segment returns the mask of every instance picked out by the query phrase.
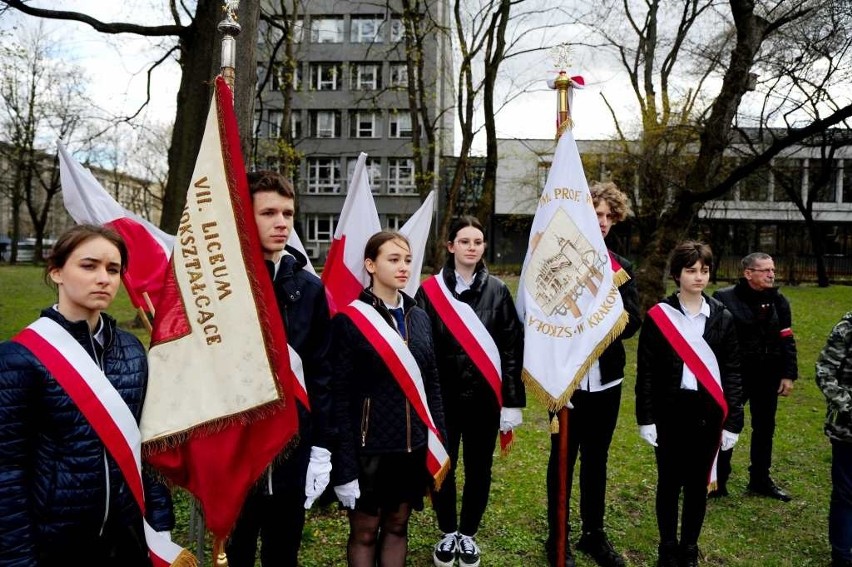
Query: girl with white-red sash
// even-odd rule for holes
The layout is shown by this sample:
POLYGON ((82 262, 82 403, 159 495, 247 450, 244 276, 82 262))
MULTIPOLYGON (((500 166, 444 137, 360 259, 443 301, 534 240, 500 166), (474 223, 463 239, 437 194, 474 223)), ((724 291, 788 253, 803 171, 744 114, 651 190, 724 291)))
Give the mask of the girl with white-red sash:
POLYGON ((0 565, 64 566, 74 562, 94 566, 150 566, 149 545, 152 552, 173 549, 166 532, 175 526, 169 489, 139 469, 140 462, 128 459, 144 401, 148 370, 145 349, 135 336, 118 328, 115 320, 104 313, 119 291, 121 275, 127 267, 127 249, 120 235, 102 227, 79 224, 59 237, 46 264, 45 279, 59 290, 57 304, 42 311, 41 318, 9 341, 0 344, 0 497, 0 565), (147 524, 143 524, 143 505, 147 524))
POLYGON ((698 564, 698 539, 704 520, 708 488, 715 459, 721 446, 726 449, 734 445, 743 426, 740 369, 736 335, 732 316, 721 303, 704 293, 713 263, 712 251, 706 244, 689 240, 675 247, 670 260, 670 274, 679 290, 651 308, 644 319, 639 338, 637 359, 636 412, 641 437, 655 448, 658 476, 656 499, 656 513, 660 536, 658 567, 692 567, 698 564), (683 499, 678 540, 678 511, 681 492, 683 499))
POLYGON ((443 443, 446 436, 429 318, 413 299, 402 292, 411 276, 411 253, 408 241, 399 232, 383 231, 372 236, 365 246, 365 267, 371 277, 371 285, 363 290, 359 298, 341 310, 332 321, 332 344, 330 349, 335 420, 340 444, 332 454, 332 478, 338 498, 349 511, 350 532, 347 549, 348 564, 353 567, 404 567, 407 553, 407 530, 411 511, 423 509, 423 498, 430 485, 439 486, 449 468, 449 458, 443 443))
POLYGON ((452 465, 448 477, 432 499, 439 528, 443 535, 433 549, 433 564, 438 567, 450 567, 458 560, 460 567, 477 567, 480 561, 480 551, 475 539, 489 499, 493 458, 499 430, 503 432, 503 445, 507 444, 507 437, 522 421, 521 408, 525 407, 525 391, 521 376, 523 361, 523 331, 511 293, 505 283, 489 274, 483 260, 486 244, 484 230, 480 222, 472 216, 462 216, 450 225, 446 244, 448 252, 446 264, 439 273, 423 282, 416 295, 416 300, 430 316, 436 349, 443 404, 449 438, 448 445, 452 465), (464 487, 458 514, 455 476, 462 440, 464 444, 464 487))

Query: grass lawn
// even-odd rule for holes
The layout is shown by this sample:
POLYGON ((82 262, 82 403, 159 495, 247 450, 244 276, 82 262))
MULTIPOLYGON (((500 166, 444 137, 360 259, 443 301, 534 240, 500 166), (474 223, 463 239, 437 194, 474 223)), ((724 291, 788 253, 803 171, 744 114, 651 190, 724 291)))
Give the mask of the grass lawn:
MULTIPOLYGON (((783 289, 793 308, 793 327, 798 341, 800 378, 791 397, 780 400, 772 476, 795 498, 790 504, 746 495, 749 435, 749 418, 734 455, 730 498, 710 502, 700 542, 704 566, 822 566, 828 564, 827 514, 830 491, 830 445, 821 430, 825 404, 813 380, 814 361, 831 328, 852 305, 852 287, 836 286, 825 289, 805 286, 783 289)), ((547 414, 537 400, 530 398, 523 426, 517 431, 515 448, 508 457, 496 457, 490 505, 477 538, 483 551, 482 567, 527 567, 547 565, 542 544, 546 535, 544 478, 549 445, 547 414)), ((619 421, 610 453, 607 525, 611 540, 627 557, 629 566, 653 566, 656 560, 657 530, 653 507, 656 476, 652 449, 639 439, 635 424, 633 398, 636 338, 627 342, 628 360, 619 421)), ((0 275, 0 339, 5 339, 37 317, 39 309, 53 302, 54 293, 42 283, 38 268, 1 266, 0 275)), ((348 530, 346 515, 333 506, 308 512, 300 561, 306 567, 345 566, 345 546, 348 530)), ((439 536, 429 504, 423 512, 414 514, 410 528, 409 565, 431 566, 431 549, 439 536)), ((109 312, 128 329, 135 317, 124 293, 109 312)), ((187 544, 188 509, 186 497, 178 496, 179 525, 174 539, 187 544)), ((578 515, 576 490, 571 508, 573 540, 577 539, 578 515)), ((595 565, 580 553, 576 562, 581 567, 595 565)), ((144 330, 131 329, 144 339, 144 330)))

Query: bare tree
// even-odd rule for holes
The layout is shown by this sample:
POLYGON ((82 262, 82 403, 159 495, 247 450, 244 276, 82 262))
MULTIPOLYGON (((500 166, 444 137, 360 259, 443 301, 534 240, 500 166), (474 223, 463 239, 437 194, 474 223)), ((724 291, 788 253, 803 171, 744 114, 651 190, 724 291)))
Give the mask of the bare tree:
MULTIPOLYGON (((787 148, 852 116, 849 100, 834 105, 819 103, 825 114, 808 116, 800 102, 788 98, 790 90, 778 90, 785 82, 757 84, 757 73, 771 70, 770 63, 780 57, 777 41, 796 37, 791 31, 797 26, 813 25, 832 3, 784 0, 770 3, 734 0, 722 4, 708 0, 673 3, 651 0, 643 4, 609 1, 602 3, 588 29, 602 39, 602 47, 613 51, 622 70, 627 74, 641 114, 637 145, 629 142, 635 136, 610 106, 627 165, 622 183, 626 187, 637 185, 634 201, 641 241, 641 262, 636 274, 646 307, 664 293, 667 256, 676 243, 687 235, 692 223, 704 203, 725 195, 740 181, 787 148), (759 86, 766 89, 767 99, 782 102, 772 113, 767 106, 755 118, 757 126, 770 126, 780 113, 788 113, 789 122, 782 135, 759 147, 756 153, 731 168, 724 158, 731 145, 732 129, 751 101, 749 94, 759 86), (624 26, 600 25, 601 21, 624 22, 624 26)), ((818 47, 805 41, 796 42, 803 51, 814 50, 814 61, 824 61, 827 54, 817 55, 818 47)), ((837 12, 837 16, 847 28, 850 15, 837 12)), ((823 33, 832 31, 823 25, 823 33)))
POLYGON ((12 204, 12 262, 17 261, 17 242, 21 236, 21 207, 26 206, 35 240, 35 259, 42 258, 42 245, 54 198, 60 190, 58 156, 45 150, 57 139, 71 140, 85 117, 84 109, 87 105, 84 89, 84 78, 80 69, 64 65, 54 57, 59 45, 47 36, 40 26, 31 32, 22 32, 22 40, 15 46, 4 50, 3 65, 7 71, 0 82, 0 111, 4 130, 8 135, 8 153, 14 171, 12 186, 7 190, 12 204))
MULTIPOLYGON (((177 107, 169 153, 169 178, 164 193, 161 227, 168 232, 176 231, 200 144, 211 97, 211 81, 220 69, 221 35, 217 30, 218 23, 223 19, 222 2, 213 0, 198 0, 192 13, 184 2, 168 0, 168 6, 173 20, 170 24, 148 26, 127 22, 103 22, 83 13, 38 8, 30 5, 23 0, 0 0, 5 6, 35 17, 83 23, 104 34, 133 34, 150 37, 175 37, 176 44, 156 56, 148 70, 150 91, 153 70, 176 53, 181 69, 181 80, 177 95, 177 107)), ((237 42, 237 69, 235 91, 235 109, 240 127, 244 156, 250 147, 255 85, 255 51, 259 2, 242 2, 239 15, 242 35, 247 38, 237 42)))

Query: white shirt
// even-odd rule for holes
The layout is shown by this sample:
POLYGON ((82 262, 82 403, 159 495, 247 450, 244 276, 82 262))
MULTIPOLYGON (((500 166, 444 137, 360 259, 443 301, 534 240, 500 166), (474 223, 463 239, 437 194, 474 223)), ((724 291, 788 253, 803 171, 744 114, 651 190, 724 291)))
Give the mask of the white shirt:
POLYGON ((602 385, 602 375, 600 369, 599 361, 595 359, 595 361, 587 373, 583 378, 579 386, 579 389, 589 392, 596 392, 603 391, 623 383, 623 377, 622 377, 602 385))
POLYGON ((456 294, 460 294, 464 291, 470 289, 473 282, 475 278, 475 272, 473 277, 471 277, 470 281, 465 281, 462 275, 457 271, 455 271, 456 283, 455 290, 456 294))
MULTIPOLYGON (((681 308, 687 320, 687 326, 693 336, 702 336, 705 329, 706 322, 710 314, 710 310, 709 305, 702 296, 702 302, 699 311, 695 314, 690 314, 681 302, 681 308)), ((681 381, 681 389, 697 391, 697 380, 693 372, 684 363, 681 381)), ((690 337, 684 337, 689 341, 690 337)))

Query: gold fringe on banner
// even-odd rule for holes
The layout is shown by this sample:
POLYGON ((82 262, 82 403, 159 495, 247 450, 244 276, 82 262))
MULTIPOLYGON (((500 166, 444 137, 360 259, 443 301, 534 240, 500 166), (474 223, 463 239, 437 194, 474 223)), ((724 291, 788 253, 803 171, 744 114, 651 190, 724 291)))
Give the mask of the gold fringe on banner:
POLYGON ((198 562, 196 556, 184 549, 180 553, 173 563, 172 562, 171 567, 198 567, 198 562))

